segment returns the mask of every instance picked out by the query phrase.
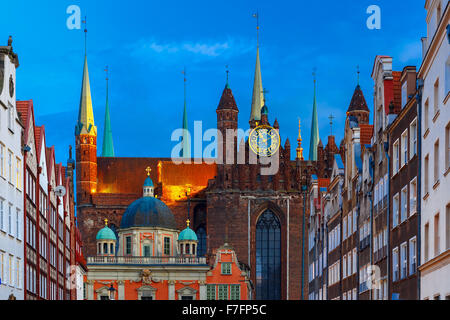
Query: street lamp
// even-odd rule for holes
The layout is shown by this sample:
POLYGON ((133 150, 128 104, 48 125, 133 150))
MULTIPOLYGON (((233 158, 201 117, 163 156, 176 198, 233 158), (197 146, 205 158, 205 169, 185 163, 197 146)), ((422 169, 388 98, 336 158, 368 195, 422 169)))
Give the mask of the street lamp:
POLYGON ((302 267, 301 288, 301 300, 305 299, 304 298, 304 260, 305 256, 304 252, 305 248, 304 249, 305 229, 305 225, 306 205, 306 196, 308 184, 308 175, 306 170, 304 170, 302 180, 303 201, 303 207, 302 238, 302 267))
POLYGON ((108 288, 109 294, 109 300, 115 300, 115 293, 116 289, 114 287, 112 283, 111 284, 111 285, 109 289, 108 288))

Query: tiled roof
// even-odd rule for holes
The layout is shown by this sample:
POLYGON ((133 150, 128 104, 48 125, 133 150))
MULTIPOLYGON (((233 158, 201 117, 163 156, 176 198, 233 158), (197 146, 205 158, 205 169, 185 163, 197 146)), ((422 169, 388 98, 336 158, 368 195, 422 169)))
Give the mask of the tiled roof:
POLYGON ((393 77, 393 85, 394 107, 394 111, 397 115, 401 110, 401 84, 400 80, 402 72, 397 71, 393 71, 392 73, 393 77))
POLYGON ((371 139, 373 135, 373 125, 365 124, 360 124, 360 140, 361 144, 365 144, 363 145, 369 144, 371 143, 371 139))
POLYGON ((359 85, 356 86, 358 87, 356 87, 347 112, 358 111, 365 111, 369 112, 369 110, 365 99, 362 91, 359 85))
POLYGON ((227 85, 223 91, 217 110, 230 109, 238 111, 237 105, 235 101, 234 97, 231 90, 227 85))

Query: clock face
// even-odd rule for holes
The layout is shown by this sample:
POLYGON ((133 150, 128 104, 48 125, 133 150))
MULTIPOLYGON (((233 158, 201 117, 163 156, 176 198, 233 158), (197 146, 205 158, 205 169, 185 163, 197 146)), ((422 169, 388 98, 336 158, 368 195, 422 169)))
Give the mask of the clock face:
POLYGON ((267 125, 261 125, 252 130, 249 136, 249 145, 252 151, 256 154, 260 156, 264 156, 268 157, 274 155, 278 150, 280 146, 280 137, 278 131, 272 127, 267 125))

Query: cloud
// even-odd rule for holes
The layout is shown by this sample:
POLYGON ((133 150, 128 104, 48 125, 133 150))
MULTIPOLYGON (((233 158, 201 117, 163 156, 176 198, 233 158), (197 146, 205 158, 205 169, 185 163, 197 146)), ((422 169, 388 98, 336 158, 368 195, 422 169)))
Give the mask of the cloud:
POLYGON ((130 52, 132 56, 141 57, 151 56, 163 59, 168 58, 175 59, 184 58, 187 56, 198 58, 212 58, 222 56, 228 58, 244 54, 254 49, 254 44, 248 40, 242 39, 229 38, 225 40, 219 41, 209 40, 193 42, 192 41, 174 42, 165 42, 154 39, 142 39, 138 41, 130 46, 130 52))

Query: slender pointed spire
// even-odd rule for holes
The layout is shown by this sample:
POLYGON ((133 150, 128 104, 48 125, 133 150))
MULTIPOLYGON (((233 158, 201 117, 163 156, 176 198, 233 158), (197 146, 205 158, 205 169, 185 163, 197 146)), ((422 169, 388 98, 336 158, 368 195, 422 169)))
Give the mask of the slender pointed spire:
POLYGON ((108 87, 109 81, 108 72, 108 68, 107 66, 105 70, 106 74, 106 101, 105 114, 104 129, 103 140, 102 157, 113 157, 115 156, 114 152, 113 141, 111 125, 110 120, 109 101, 108 100, 108 87))
POLYGON ((304 160, 303 155, 303 149, 301 143, 302 143, 301 130, 301 121, 299 117, 299 122, 298 127, 299 125, 298 132, 298 139, 297 137, 298 145, 296 151, 296 158, 300 160, 304 160))
POLYGON ((188 130, 187 110, 186 109, 186 81, 187 83, 186 74, 186 70, 185 68, 183 72, 184 78, 184 104, 183 119, 182 124, 183 132, 183 136, 181 155, 180 153, 181 158, 189 158, 191 157, 190 148, 190 144, 188 130))
POLYGON ((317 161, 317 148, 319 141, 319 136, 318 117, 317 112, 316 91, 316 75, 315 70, 313 74, 314 78, 314 89, 313 108, 312 117, 311 128, 310 143, 309 156, 309 160, 317 161))
POLYGON ((76 126, 76 135, 83 134, 88 134, 97 135, 97 129, 94 122, 94 117, 92 103, 90 87, 87 57, 85 54, 83 73, 81 91, 80 102, 79 109, 78 122, 76 126))
POLYGON ((258 13, 253 15, 257 20, 257 49, 256 62, 254 78, 253 93, 252 99, 251 112, 250 121, 257 121, 261 120, 261 109, 264 105, 264 95, 262 83, 261 70, 260 64, 259 47, 259 17, 258 13))

